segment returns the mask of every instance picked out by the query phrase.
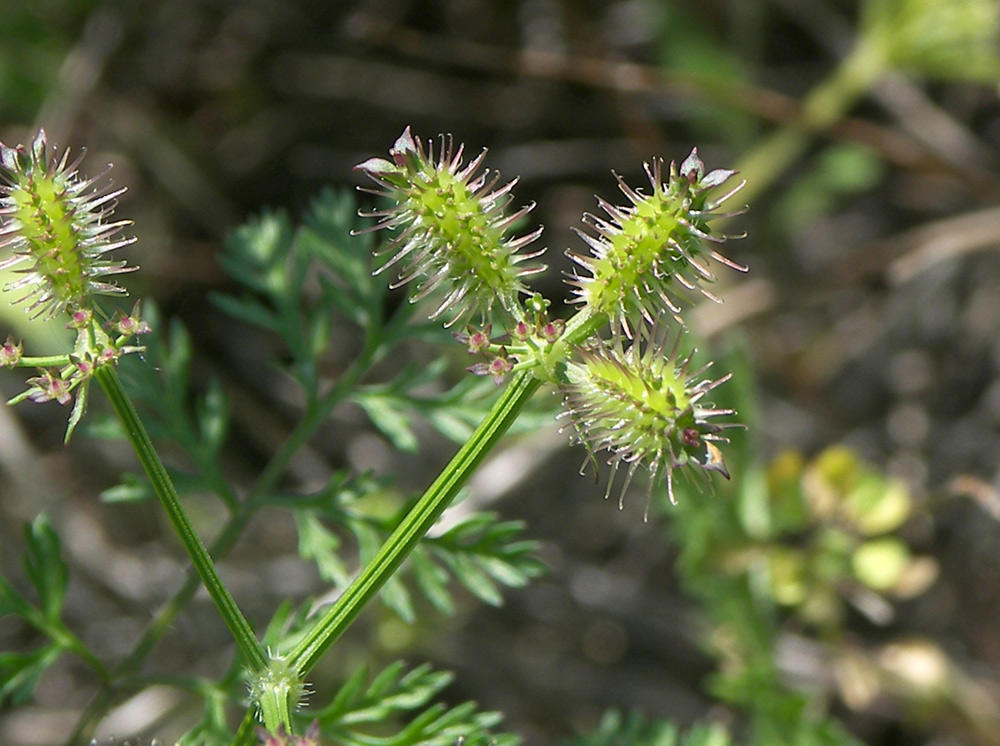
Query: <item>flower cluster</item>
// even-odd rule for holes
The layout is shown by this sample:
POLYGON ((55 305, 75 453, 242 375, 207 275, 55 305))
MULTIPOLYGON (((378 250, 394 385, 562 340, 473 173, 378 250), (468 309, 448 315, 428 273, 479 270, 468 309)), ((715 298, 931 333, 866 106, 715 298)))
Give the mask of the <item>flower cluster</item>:
POLYGON ((83 154, 70 161, 69 149, 60 156, 49 150, 45 130, 40 130, 29 147, 0 145, 0 250, 10 250, 10 256, 0 262, 0 269, 12 269, 21 276, 5 285, 4 290, 20 293, 17 303, 26 303, 26 310, 33 318, 65 315, 76 336, 73 352, 60 358, 25 358, 22 347, 9 336, 0 351, 0 366, 38 366, 40 374, 27 380, 28 390, 7 402, 11 404, 26 400, 67 404, 77 396, 66 434, 67 440, 86 409, 87 385, 98 368, 116 363, 122 355, 142 349, 131 341, 150 330, 141 318, 138 302, 129 315, 119 312, 103 326, 96 296, 125 295, 126 291, 108 278, 135 270, 122 260, 110 259, 108 254, 136 240, 118 235, 131 221, 110 219, 122 189, 114 189, 111 181, 101 182, 108 169, 92 179, 79 176, 78 168, 83 154))
POLYGON ((619 469, 625 467, 623 493, 641 466, 650 473, 647 501, 654 484, 664 482, 673 503, 673 471, 684 466, 728 475, 718 443, 727 440, 720 432, 733 424, 713 421, 734 412, 705 402, 705 396, 727 378, 702 379, 705 368, 691 372, 691 356, 677 356, 681 330, 668 345, 669 331, 663 317, 682 323, 680 303, 687 291, 698 290, 713 300, 705 285, 716 280, 708 265, 711 259, 741 271, 746 270, 714 248, 728 238, 709 229, 711 220, 741 213, 719 213, 720 206, 743 187, 741 183, 712 197, 736 172, 722 169, 707 172, 695 150, 679 165, 656 160, 645 166, 651 188, 649 195, 617 180, 630 205, 617 207, 598 199, 607 217, 583 216, 596 235, 579 232, 592 251, 588 255, 566 252, 580 268, 568 279, 580 311, 568 321, 548 317, 549 302, 536 293, 523 303, 523 277, 542 268, 521 269, 520 263, 537 255, 516 253, 536 238, 538 231, 519 238, 505 238, 507 228, 532 208, 505 215, 513 183, 496 189, 497 175, 477 174, 485 152, 463 167, 463 149, 446 136, 438 158, 406 129, 390 151, 391 160, 373 158, 357 166, 382 187, 372 192, 391 201, 390 207, 367 214, 381 221, 369 230, 386 228, 397 232, 386 248, 394 254, 383 268, 403 263, 397 284, 418 280, 414 301, 436 291, 444 296, 431 318, 450 313, 449 325, 479 310, 483 322, 454 335, 482 360, 468 369, 500 383, 514 370, 531 370, 538 378, 559 384, 577 438, 587 446, 592 461, 600 451, 610 453, 609 494, 619 469), (507 313, 505 333, 492 340, 491 312, 497 304, 507 313), (610 326, 611 340, 598 335, 610 326))
POLYGON ((67 441, 86 410, 88 385, 97 369, 103 366, 116 364, 123 355, 135 352, 142 352, 143 348, 132 343, 135 338, 150 331, 149 325, 141 318, 139 301, 129 314, 119 313, 103 327, 94 322, 93 312, 89 310, 78 310, 73 313, 68 327, 76 330, 77 338, 73 353, 56 359, 56 366, 51 366, 49 358, 38 359, 24 357, 21 352, 22 343, 15 345, 10 335, 0 350, 0 366, 11 367, 39 365, 45 360, 45 367, 39 367, 39 375, 27 379, 28 389, 6 402, 11 406, 27 399, 36 403, 52 401, 65 405, 76 399, 66 434, 67 441))
POLYGON ((370 191, 393 202, 391 207, 366 214, 381 221, 369 230, 385 228, 399 231, 385 249, 393 254, 380 270, 402 263, 394 288, 414 280, 419 284, 410 302, 416 302, 440 290, 444 295, 430 318, 435 319, 450 313, 447 327, 479 310, 484 317, 491 313, 495 303, 512 316, 519 316, 519 296, 527 292, 522 278, 544 270, 544 266, 520 266, 544 252, 518 253, 538 238, 541 228, 520 237, 507 236, 510 227, 534 209, 530 204, 510 214, 506 212, 516 180, 498 188, 499 173, 478 172, 487 151, 463 166, 464 145, 456 148, 452 137, 443 137, 437 159, 431 140, 426 147, 406 129, 390 151, 391 160, 374 158, 356 166, 382 188, 370 191))
POLYGON ((466 369, 475 375, 484 376, 488 375, 492 377, 496 385, 501 385, 513 368, 513 363, 510 358, 506 347, 495 343, 491 338, 492 324, 487 323, 483 328, 467 327, 466 332, 454 332, 454 338, 466 345, 469 354, 482 356, 484 360, 470 366, 466 369))
POLYGON ((563 319, 550 319, 547 310, 550 302, 536 293, 523 306, 521 316, 508 333, 495 339, 491 338, 493 326, 489 323, 481 328, 468 326, 464 332, 456 332, 452 335, 465 345, 469 354, 481 356, 484 360, 466 368, 473 374, 483 376, 489 375, 497 385, 501 385, 516 366, 534 369, 536 377, 551 381, 555 379, 551 357, 552 349, 562 338, 566 325, 563 319))

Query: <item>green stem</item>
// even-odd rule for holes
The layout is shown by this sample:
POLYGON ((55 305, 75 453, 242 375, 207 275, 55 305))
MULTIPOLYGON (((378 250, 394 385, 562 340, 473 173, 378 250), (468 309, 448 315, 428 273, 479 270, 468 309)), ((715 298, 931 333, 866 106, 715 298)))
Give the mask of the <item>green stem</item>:
MULTIPOLYGON (((393 574, 454 499, 475 470, 511 426, 542 382, 530 372, 515 374, 489 413, 443 471, 417 502, 357 577, 289 655, 289 664, 303 676, 315 666, 327 650, 343 633, 393 574)), ((249 744, 253 735, 254 716, 252 708, 242 721, 233 744, 249 744)))
MULTIPOLYGON (((67 744, 79 744, 88 742, 93 731, 111 704, 140 688, 136 675, 157 642, 170 628, 177 617, 194 595, 202 583, 198 574, 189 573, 183 585, 169 600, 158 609, 153 620, 149 623, 143 636, 128 655, 112 672, 111 681, 87 706, 78 720, 71 737, 67 740, 67 744)), ((245 502, 239 511, 231 516, 227 524, 213 541, 210 551, 211 556, 218 558, 228 553, 252 516, 253 511, 245 502)))
POLYGON ((530 373, 520 373, 512 379, 488 415, 386 541, 375 556, 289 656, 289 663, 303 675, 312 669, 329 647, 333 644, 400 565, 455 497, 476 468, 514 422, 527 402, 540 385, 540 381, 530 373))
POLYGON ((126 394, 114 368, 110 366, 101 366, 95 375, 109 399, 153 487, 205 586, 252 670, 261 671, 267 667, 267 657, 251 628, 216 571, 211 557, 190 523, 164 465, 160 459, 132 403, 126 394))
POLYGON ((858 44, 829 77, 812 89, 804 100, 798 117, 759 143, 737 164, 737 169, 746 183, 739 197, 748 202, 765 190, 779 177, 806 151, 815 134, 826 131, 833 127, 870 88, 886 69, 887 65, 880 37, 862 37, 858 44))
POLYGON ((69 364, 71 360, 69 355, 64 354, 60 355, 43 356, 27 357, 21 357, 18 363, 18 367, 29 367, 42 368, 61 367, 69 364))
POLYGON ((248 503, 255 504, 267 497, 277 484, 294 456, 313 436, 318 428, 327 421, 332 411, 378 359, 385 350, 385 346, 379 344, 370 332, 366 337, 365 345, 355 364, 339 378, 334 386, 311 406, 263 470, 247 499, 248 503))
MULTIPOLYGON (((327 415, 382 354, 380 346, 370 339, 357 360, 315 406, 323 413, 302 419, 277 454, 272 459, 246 499, 231 516, 229 521, 212 543, 210 555, 217 558, 228 553, 257 509, 266 504, 264 499, 273 488, 293 456, 325 420, 327 415)), ((180 589, 157 612, 142 638, 113 673, 114 688, 105 689, 91 701, 80 718, 68 743, 77 744, 87 740, 109 704, 122 694, 134 691, 130 680, 139 670, 152 649, 190 600, 200 585, 198 574, 191 574, 180 589)))
MULTIPOLYGON (((357 577, 307 635, 289 655, 289 664, 303 676, 311 670, 391 577, 452 501, 476 469, 511 426, 542 381, 529 370, 515 375, 489 413, 443 471, 417 502, 357 577)), ((563 344, 581 344, 608 321, 605 315, 580 312, 569 321, 562 340, 563 344)), ((256 719, 251 709, 244 717, 233 744, 250 744, 256 719)))

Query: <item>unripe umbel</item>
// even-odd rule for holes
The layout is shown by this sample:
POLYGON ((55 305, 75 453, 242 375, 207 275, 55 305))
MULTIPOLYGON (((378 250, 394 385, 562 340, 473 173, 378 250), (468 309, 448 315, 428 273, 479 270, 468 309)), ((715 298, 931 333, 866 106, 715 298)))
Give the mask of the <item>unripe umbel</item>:
POLYGON ((0 143, 0 249, 9 249, 13 255, 0 262, 0 270, 16 266, 22 277, 7 284, 4 289, 24 291, 18 302, 28 302, 27 310, 34 317, 49 317, 91 307, 93 295, 124 294, 124 290, 105 278, 134 270, 123 261, 107 259, 110 252, 134 242, 134 237, 113 238, 132 221, 108 221, 124 188, 115 190, 110 180, 98 185, 108 168, 94 178, 82 179, 77 170, 84 153, 70 162, 68 149, 59 157, 49 154, 44 130, 40 130, 30 146, 12 148, 0 143))
POLYGON ((665 311, 679 318, 678 292, 700 289, 707 297, 714 298, 703 286, 716 280, 708 268, 708 257, 741 271, 747 270, 710 246, 724 242, 727 237, 712 234, 708 225, 711 220, 740 213, 717 213, 717 208, 742 187, 742 183, 712 201, 708 199, 709 192, 725 183, 736 171, 718 169, 707 173, 695 150, 678 166, 672 162, 664 179, 663 160, 656 159, 644 165, 652 190, 650 195, 631 188, 617 175, 619 186, 632 205, 617 207, 598 197, 599 204, 608 218, 585 214, 584 221, 597 235, 576 231, 591 248, 589 256, 568 251, 567 255, 585 270, 586 276, 574 275, 569 281, 574 287, 574 302, 585 304, 592 312, 605 314, 630 337, 638 323, 655 324, 665 311))
POLYGON ((381 221, 370 230, 385 228, 398 232, 384 249, 393 255, 378 271, 398 264, 402 265, 393 288, 415 280, 418 284, 411 303, 437 292, 445 296, 430 316, 433 320, 448 314, 447 327, 477 311, 485 321, 496 304, 517 320, 520 316, 519 296, 528 292, 522 278, 544 270, 545 266, 521 266, 523 262, 539 256, 543 251, 521 254, 517 253, 540 236, 541 228, 520 237, 507 236, 510 227, 533 209, 531 204, 508 215, 506 211, 516 180, 498 188, 499 173, 487 170, 477 174, 487 151, 463 166, 463 145, 456 146, 451 136, 442 138, 439 156, 435 157, 431 141, 426 147, 406 129, 390 151, 391 160, 372 158, 357 166, 382 188, 370 191, 393 202, 393 207, 365 214, 381 221))
POLYGON ((721 433, 724 428, 738 426, 734 423, 714 423, 715 418, 734 414, 734 410, 717 408, 704 400, 705 395, 730 378, 729 374, 718 379, 700 378, 708 366, 690 372, 691 354, 678 358, 678 338, 669 346, 665 336, 644 332, 628 343, 618 333, 613 340, 595 342, 579 351, 579 360, 569 363, 563 388, 566 413, 574 425, 577 439, 585 444, 592 460, 601 450, 609 453, 608 462, 611 468, 606 496, 611 492, 618 469, 624 466, 627 472, 620 493, 620 503, 634 475, 641 466, 648 470, 647 507, 653 485, 665 480, 670 500, 674 503, 673 470, 679 467, 716 471, 729 478, 721 453, 715 442, 729 442, 721 433))

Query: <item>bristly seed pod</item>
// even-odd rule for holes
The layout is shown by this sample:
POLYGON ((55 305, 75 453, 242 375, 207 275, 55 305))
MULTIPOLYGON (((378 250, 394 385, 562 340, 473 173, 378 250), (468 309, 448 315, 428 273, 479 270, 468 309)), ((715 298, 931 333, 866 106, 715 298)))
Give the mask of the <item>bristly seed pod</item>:
POLYGON ((363 215, 381 219, 378 224, 367 230, 390 229, 398 232, 384 250, 393 255, 376 273, 402 263, 394 288, 414 280, 419 283, 411 303, 440 290, 445 296, 431 316, 432 320, 449 313, 448 327, 478 311, 485 322, 496 304, 516 319, 520 317, 519 296, 528 292, 522 278, 545 270, 544 266, 521 267, 522 263, 541 255, 544 250, 523 254, 517 252, 538 238, 541 228, 521 237, 505 236, 510 227, 533 209, 531 204, 507 215, 506 211, 516 180, 498 188, 499 173, 486 171, 476 175, 487 151, 463 166, 464 145, 456 146, 451 136, 442 136, 440 154, 435 158, 432 140, 426 146, 407 127, 390 151, 391 160, 373 158, 355 167, 373 179, 382 188, 368 192, 390 199, 395 206, 363 215))
POLYGON ((105 258, 110 252, 134 242, 134 237, 111 240, 129 221, 107 222, 123 189, 113 190, 111 182, 97 185, 110 167, 91 179, 80 178, 77 169, 84 153, 70 162, 68 149, 60 158, 49 154, 44 130, 40 130, 29 148, 12 148, 0 143, 0 249, 10 249, 13 255, 0 262, 0 269, 25 265, 17 270, 24 276, 6 285, 5 290, 24 290, 24 294, 17 302, 28 301, 27 311, 34 317, 49 317, 92 307, 92 296, 125 294, 125 289, 104 280, 109 276, 134 271, 123 261, 112 261, 105 258))
POLYGON ((620 332, 612 340, 600 341, 579 351, 579 360, 567 365, 567 381, 563 386, 565 412, 574 425, 577 439, 586 445, 592 461, 598 452, 607 451, 611 468, 606 495, 610 495, 618 469, 624 465, 627 471, 620 492, 620 505, 635 473, 642 465, 650 473, 646 491, 647 511, 653 486, 665 479, 670 500, 674 504, 673 469, 686 466, 729 476, 716 442, 729 442, 721 433, 724 428, 741 426, 735 423, 713 423, 713 418, 735 414, 732 409, 719 409, 704 401, 706 394, 727 380, 731 374, 715 380, 700 378, 708 366, 690 372, 691 354, 678 360, 679 334, 668 351, 666 333, 644 332, 626 345, 620 332))
POLYGON ((630 337, 641 319, 652 326, 665 310, 679 319, 678 293, 697 289, 717 301, 703 286, 715 280, 707 265, 707 256, 740 271, 747 270, 709 246, 724 242, 728 237, 711 234, 708 224, 713 219, 741 214, 742 210, 730 213, 716 213, 717 209, 742 187, 743 182, 714 200, 708 200, 708 193, 725 182, 737 172, 719 169, 707 173, 695 149, 679 166, 672 162, 665 181, 662 159, 643 164, 653 191, 647 195, 630 187, 615 173, 621 190, 631 202, 630 206, 616 207, 598 197, 598 202, 608 219, 585 213, 584 221, 597 235, 576 231, 592 250, 592 255, 582 255, 567 250, 567 255, 590 275, 573 275, 569 281, 574 287, 574 302, 587 304, 593 311, 605 314, 630 337))

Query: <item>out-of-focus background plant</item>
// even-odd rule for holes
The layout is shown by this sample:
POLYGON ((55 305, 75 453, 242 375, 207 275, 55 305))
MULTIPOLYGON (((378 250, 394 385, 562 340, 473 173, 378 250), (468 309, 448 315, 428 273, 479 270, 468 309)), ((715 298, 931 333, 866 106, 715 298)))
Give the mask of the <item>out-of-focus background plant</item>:
MULTIPOLYGON (((313 371, 319 380, 346 370, 364 342, 348 324, 321 329, 328 296, 307 286, 304 301, 316 314, 275 318, 273 339, 209 301, 236 290, 225 237, 265 206, 299 216, 324 187, 360 185, 350 167, 386 149, 404 127, 490 147, 489 164, 518 182, 519 202, 537 201, 549 262, 568 270, 563 248, 580 250, 579 215, 614 190, 612 167, 633 185, 643 181, 638 166, 652 155, 681 159, 695 144, 706 163, 740 167, 752 211, 738 222, 750 237, 725 252, 752 269, 746 278, 720 272, 723 306, 705 302, 686 317, 693 332, 740 385, 727 395, 750 428, 725 456, 734 482, 711 495, 678 482, 678 508, 657 497, 646 524, 641 500, 626 500, 622 513, 576 472, 581 458, 546 417, 488 462, 460 507, 525 521, 550 572, 485 611, 469 594, 438 596, 456 615, 418 614, 414 625, 387 611, 367 614, 320 673, 331 688, 362 661, 378 672, 400 657, 456 672, 452 683, 426 669, 399 686, 505 712, 504 729, 535 743, 680 743, 674 723, 696 744, 741 743, 844 743, 846 731, 868 744, 1000 744, 1000 280, 998 4, 993 0, 562 1, 206 2, 202 0, 6 0, 0 16, 0 141, 28 142, 40 124, 60 146, 88 146, 93 169, 114 160, 116 181, 130 186, 118 210, 136 222, 132 295, 155 300, 168 346, 151 352, 175 399, 147 402, 177 447, 179 471, 206 453, 238 488, 251 482, 297 421, 303 405, 270 353, 297 321, 331 342, 313 371), (225 445, 212 424, 228 421, 225 445)), ((164 537, 157 505, 142 500, 129 451, 116 441, 82 436, 64 449, 65 411, 24 405, 0 411, 0 536, 4 574, 34 599, 21 554, 48 568, 48 599, 75 634, 112 661, 128 653, 153 611, 183 583, 184 555, 164 537), (48 523, 21 530, 44 510, 61 536, 70 580, 64 594, 48 523)), ((415 344, 374 376, 386 382, 338 408, 291 468, 290 493, 348 474, 324 508, 351 516, 351 534, 336 538, 305 518, 254 522, 221 567, 234 595, 262 631, 280 600, 319 594, 351 569, 336 564, 338 541, 369 548, 402 498, 426 486, 470 427, 470 411, 431 387, 427 350, 415 344), (384 494, 385 503, 352 513, 353 493, 384 494), (355 483, 392 476, 392 489, 355 483)), ((41 744, 65 741, 97 686, 89 669, 67 656, 46 670, 27 702, 0 710, 0 743, 41 744)), ((153 680, 181 673, 224 679, 233 655, 206 598, 196 597, 155 650, 145 672, 153 680)), ((201 702, 162 685, 115 708, 99 734, 172 738, 200 717, 201 702)), ((63 324, 41 326, 2 303, 3 324, 40 354, 62 343, 63 324)), ((31 626, 0 617, 0 655, 22 656, 43 648, 31 626)), ((222 525, 222 510, 190 486, 190 506, 206 536, 222 525)), ((289 219, 273 212, 255 225, 280 234, 289 219)), ((357 681, 343 705, 364 707, 367 682, 357 681)), ((294 369, 311 349, 305 338, 283 363, 294 369)), ((396 589, 396 612, 424 603, 396 589)), ((23 384, 17 375, 0 378, 7 399, 23 384)), ((570 293, 553 274, 548 294, 570 293)))

